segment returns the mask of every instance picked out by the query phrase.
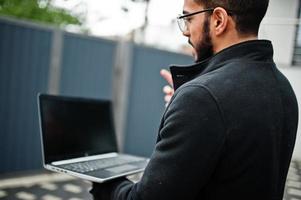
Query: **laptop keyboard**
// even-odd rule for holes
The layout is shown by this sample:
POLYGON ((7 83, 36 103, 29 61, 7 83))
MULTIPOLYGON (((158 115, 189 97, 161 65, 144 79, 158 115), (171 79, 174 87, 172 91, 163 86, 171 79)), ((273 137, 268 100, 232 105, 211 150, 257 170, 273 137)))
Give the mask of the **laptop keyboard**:
POLYGON ((119 155, 121 156, 106 158, 100 159, 87 161, 83 162, 73 163, 59 166, 65 169, 81 173, 84 173, 107 168, 114 166, 124 165, 125 164, 137 162, 145 160, 144 158, 135 157, 123 155, 119 155))

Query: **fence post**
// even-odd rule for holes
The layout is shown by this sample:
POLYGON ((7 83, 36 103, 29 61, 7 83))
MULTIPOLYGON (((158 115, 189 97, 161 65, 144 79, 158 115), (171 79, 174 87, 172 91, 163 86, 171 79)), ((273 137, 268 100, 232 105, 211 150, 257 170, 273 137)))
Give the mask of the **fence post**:
POLYGON ((116 51, 115 61, 113 75, 113 99, 115 124, 119 149, 121 151, 125 150, 123 145, 124 143, 125 126, 127 114, 128 101, 129 89, 131 81, 132 68, 133 48, 133 44, 125 40, 121 39, 118 43, 116 51))
POLYGON ((60 89, 61 66, 62 55, 63 49, 63 39, 64 35, 62 30, 58 29, 55 29, 53 32, 53 36, 52 43, 50 59, 49 71, 48 84, 48 93, 53 94, 58 94, 60 89))

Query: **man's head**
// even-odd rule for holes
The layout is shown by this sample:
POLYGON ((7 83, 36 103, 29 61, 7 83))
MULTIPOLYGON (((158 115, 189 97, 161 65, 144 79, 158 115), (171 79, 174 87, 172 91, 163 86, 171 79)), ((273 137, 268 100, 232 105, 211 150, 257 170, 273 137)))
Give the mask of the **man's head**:
POLYGON ((196 56, 196 61, 200 61, 205 59, 225 48, 234 44, 250 39, 256 39, 258 34, 259 26, 266 12, 268 6, 269 0, 184 0, 184 6, 183 13, 184 15, 196 12, 198 13, 183 18, 186 23, 186 30, 182 30, 184 35, 189 38, 189 42, 195 50, 196 56), (198 12, 198 11, 206 10, 203 12, 198 12))
POLYGON ((230 14, 232 14, 232 16, 236 24, 236 28, 239 33, 242 34, 253 34, 257 35, 258 34, 259 26, 262 20, 266 13, 269 2, 269 0, 194 0, 194 2, 200 5, 202 5, 206 8, 212 8, 221 7, 225 9, 230 14))

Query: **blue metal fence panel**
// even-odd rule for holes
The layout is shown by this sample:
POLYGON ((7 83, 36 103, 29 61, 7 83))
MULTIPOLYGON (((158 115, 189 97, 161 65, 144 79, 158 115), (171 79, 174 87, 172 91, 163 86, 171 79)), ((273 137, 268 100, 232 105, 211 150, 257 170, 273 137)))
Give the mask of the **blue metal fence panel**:
POLYGON ((0 157, 1 161, 0 168, 0 173, 38 168, 42 167, 41 156, 41 152, 39 136, 38 119, 36 96, 38 92, 45 92, 47 88, 51 39, 52 35, 50 31, 34 28, 24 25, 17 24, 0 19, 0 157))
POLYGON ((144 156, 150 156, 154 146, 157 136, 158 129, 161 117, 165 108, 162 89, 166 82, 161 77, 159 73, 162 68, 167 68, 171 64, 189 64, 194 61, 191 57, 180 54, 144 47, 134 46, 133 53, 133 66, 131 76, 131 81, 128 104, 128 109, 126 122, 124 151, 128 153, 144 156))
MULTIPOLYGON (((0 19, 0 164, 0 173, 39 168, 41 167, 41 157, 36 96, 37 92, 47 92, 48 86, 49 68, 53 30, 8 21, 0 19)), ((125 134, 125 151, 139 155, 149 156, 155 142, 159 123, 164 107, 162 88, 166 83, 159 75, 160 68, 165 68, 171 63, 185 64, 193 62, 190 57, 179 54, 134 45, 132 63, 133 67, 128 104, 125 134)), ((116 42, 90 37, 81 36, 64 32, 59 94, 100 98, 112 98, 112 81, 114 60, 116 48, 116 42)))
POLYGON ((112 41, 105 40, 97 38, 80 36, 68 33, 65 33, 64 38, 63 57, 61 69, 62 67, 60 86, 60 93, 66 95, 99 98, 112 98, 112 82, 114 59, 117 43, 112 41))

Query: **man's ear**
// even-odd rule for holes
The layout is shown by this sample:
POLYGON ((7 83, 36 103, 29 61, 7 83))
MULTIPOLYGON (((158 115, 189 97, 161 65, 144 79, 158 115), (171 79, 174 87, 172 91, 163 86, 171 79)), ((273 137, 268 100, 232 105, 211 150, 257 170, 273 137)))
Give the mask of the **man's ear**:
POLYGON ((225 32, 228 26, 229 21, 228 17, 228 13, 227 12, 224 8, 220 7, 216 7, 213 12, 212 14, 212 18, 213 22, 212 27, 216 36, 219 36, 225 32))

